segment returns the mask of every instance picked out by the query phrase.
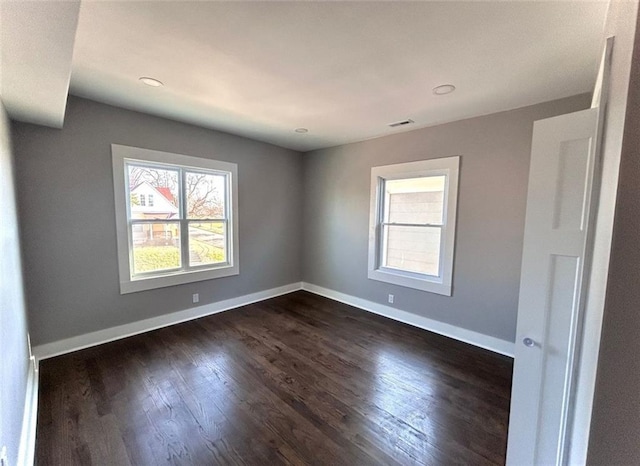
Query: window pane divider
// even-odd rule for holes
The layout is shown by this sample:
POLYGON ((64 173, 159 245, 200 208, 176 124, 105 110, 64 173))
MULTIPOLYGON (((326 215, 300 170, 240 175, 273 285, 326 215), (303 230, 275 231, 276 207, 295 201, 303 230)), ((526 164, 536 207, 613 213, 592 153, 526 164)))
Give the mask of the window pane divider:
POLYGON ((382 222, 380 223, 384 226, 397 226, 418 227, 432 227, 443 228, 445 224, 441 224, 419 223, 408 223, 386 222, 382 222))
POLYGON ((159 271, 148 271, 135 273, 134 276, 142 278, 147 277, 153 277, 161 275, 169 275, 183 270, 183 268, 181 267, 174 267, 174 268, 158 270, 159 271))
POLYGON ((187 218, 189 219, 184 219, 185 221, 192 222, 202 223, 221 222, 226 222, 229 221, 225 218, 207 218, 199 219, 201 218, 196 219, 192 218, 187 218))
POLYGON ((134 224, 161 223, 177 223, 181 221, 181 219, 129 219, 130 224, 134 224))
POLYGON ((185 221, 188 214, 188 210, 187 206, 188 202, 186 188, 186 171, 183 167, 179 167, 179 182, 180 204, 179 210, 180 220, 180 229, 181 233, 180 237, 181 247, 182 269, 186 271, 191 268, 190 260, 189 239, 189 231, 188 222, 185 221))

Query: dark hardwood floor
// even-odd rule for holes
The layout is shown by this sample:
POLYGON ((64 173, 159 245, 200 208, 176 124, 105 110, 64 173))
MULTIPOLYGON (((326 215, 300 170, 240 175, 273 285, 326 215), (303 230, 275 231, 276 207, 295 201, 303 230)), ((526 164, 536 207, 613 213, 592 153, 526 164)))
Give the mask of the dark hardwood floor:
POLYGON ((510 359, 301 291, 223 313, 92 348, 41 362, 36 461, 38 465, 140 465, 173 464, 196 465, 221 464, 269 465, 284 464, 353 465, 434 464, 494 465, 504 464, 512 366, 510 359))

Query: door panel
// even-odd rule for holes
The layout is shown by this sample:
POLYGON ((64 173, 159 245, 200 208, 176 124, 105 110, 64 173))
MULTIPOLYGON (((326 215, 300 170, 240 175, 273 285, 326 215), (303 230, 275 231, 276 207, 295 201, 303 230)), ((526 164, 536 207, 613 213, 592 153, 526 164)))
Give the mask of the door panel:
POLYGON ((587 176, 589 168, 589 152, 590 138, 589 138, 561 142, 558 163, 558 180, 555 193, 556 199, 554 211, 553 230, 583 230, 584 228, 587 176))
POLYGON ((582 283, 589 217, 595 152, 594 142, 597 119, 597 109, 587 110, 536 122, 534 126, 523 253, 508 447, 507 464, 520 466, 538 464, 550 465, 563 463, 569 402, 572 380, 573 353, 580 309, 582 283))
POLYGON ((557 440, 564 427, 563 405, 564 397, 554 396, 556 391, 560 392, 560 386, 567 386, 568 382, 567 364, 570 351, 568 335, 572 333, 572 317, 576 312, 580 266, 579 258, 553 254, 551 258, 549 296, 549 301, 546 311, 546 326, 542 340, 547 342, 543 354, 541 388, 541 396, 544 401, 540 407, 539 420, 545 420, 538 427, 539 442, 537 457, 534 464, 552 464, 553 458, 544 458, 557 453, 557 440))

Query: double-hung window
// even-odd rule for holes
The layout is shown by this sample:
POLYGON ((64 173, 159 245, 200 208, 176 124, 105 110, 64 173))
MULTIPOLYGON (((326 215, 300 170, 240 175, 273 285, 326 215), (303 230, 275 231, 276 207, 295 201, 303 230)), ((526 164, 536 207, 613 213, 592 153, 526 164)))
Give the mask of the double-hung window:
POLYGON ((237 183, 237 166, 231 163, 112 144, 118 254, 121 293, 126 293, 216 278, 238 274, 237 183))
POLYGON ((368 278, 440 294, 451 296, 452 288, 453 262, 458 182, 459 156, 375 167, 371 171, 371 200, 368 278))

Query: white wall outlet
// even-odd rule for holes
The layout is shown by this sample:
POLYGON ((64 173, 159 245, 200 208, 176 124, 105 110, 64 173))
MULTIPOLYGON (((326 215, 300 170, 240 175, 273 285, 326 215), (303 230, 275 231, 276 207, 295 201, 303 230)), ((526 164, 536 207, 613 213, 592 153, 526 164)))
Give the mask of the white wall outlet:
POLYGON ((192 302, 194 303, 198 303, 199 301, 199 293, 194 293, 192 296, 192 302))
POLYGON ((9 466, 8 460, 7 447, 3 445, 0 451, 0 466, 9 466))
POLYGON ((394 303, 394 296, 393 294, 389 294, 388 297, 388 303, 394 303))

